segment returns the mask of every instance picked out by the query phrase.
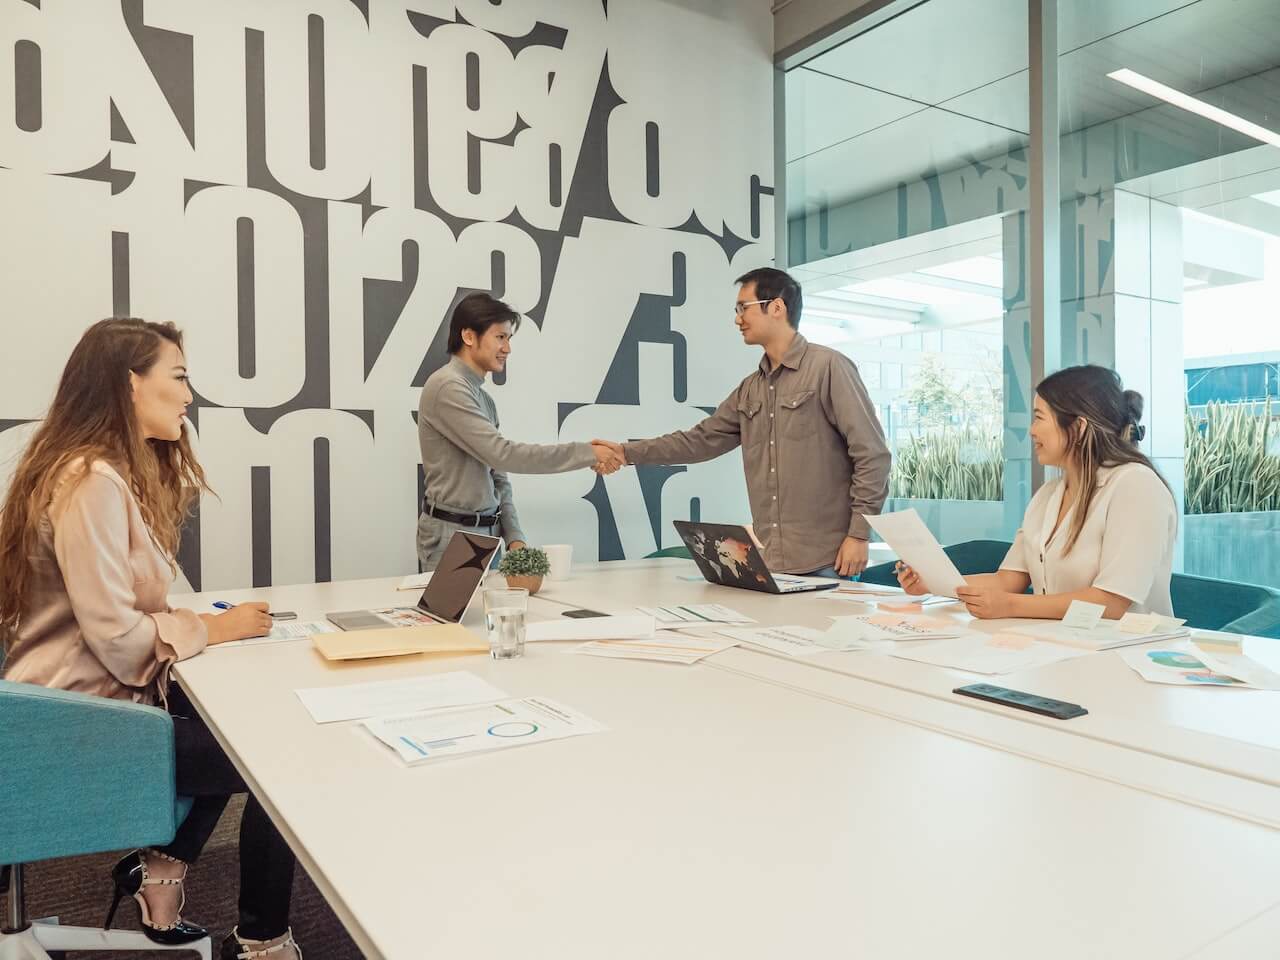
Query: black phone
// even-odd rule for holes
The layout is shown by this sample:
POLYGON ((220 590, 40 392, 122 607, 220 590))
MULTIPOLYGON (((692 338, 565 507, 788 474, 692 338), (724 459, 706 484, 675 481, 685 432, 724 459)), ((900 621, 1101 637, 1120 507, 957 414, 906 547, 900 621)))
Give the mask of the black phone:
POLYGON ((563 616, 571 618, 591 618, 608 616, 608 614, 588 609, 575 609, 562 612, 563 616))
POLYGON ((296 619, 297 615, 295 612, 289 611, 270 611, 269 616, 274 620, 291 620, 296 619))

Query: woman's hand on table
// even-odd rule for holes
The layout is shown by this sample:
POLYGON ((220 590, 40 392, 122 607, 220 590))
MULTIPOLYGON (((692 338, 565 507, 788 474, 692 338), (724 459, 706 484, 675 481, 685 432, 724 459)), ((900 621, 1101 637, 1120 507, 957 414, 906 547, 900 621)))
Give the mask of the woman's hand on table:
POLYGON ((269 604, 261 602, 249 602, 236 605, 226 612, 218 614, 202 614, 201 618, 208 626, 208 645, 267 635, 272 628, 273 622, 268 613, 269 604))

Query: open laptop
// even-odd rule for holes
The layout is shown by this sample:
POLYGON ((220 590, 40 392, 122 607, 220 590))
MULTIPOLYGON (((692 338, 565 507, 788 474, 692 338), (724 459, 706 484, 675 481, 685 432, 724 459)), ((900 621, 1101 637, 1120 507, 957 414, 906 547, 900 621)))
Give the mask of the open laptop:
POLYGON ((496 537, 459 531, 453 535, 437 567, 415 607, 399 607, 376 610, 344 611, 325 614, 327 619, 344 631, 349 630, 406 626, 428 623, 460 623, 502 541, 496 537))
POLYGON ((841 580, 771 573, 746 529, 739 525, 734 525, 681 521, 672 522, 705 579, 711 583, 778 594, 834 589, 841 585, 841 580))

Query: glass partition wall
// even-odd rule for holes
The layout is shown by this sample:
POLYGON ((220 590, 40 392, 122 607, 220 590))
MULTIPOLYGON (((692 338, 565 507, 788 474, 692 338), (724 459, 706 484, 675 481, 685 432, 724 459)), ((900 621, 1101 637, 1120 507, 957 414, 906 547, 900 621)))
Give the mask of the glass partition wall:
MULTIPOLYGON (((1011 537, 1033 488, 1027 431, 1032 383, 1031 237, 1033 229, 1029 0, 928 0, 868 5, 873 11, 815 49, 786 58, 781 109, 785 173, 779 195, 787 226, 780 258, 805 285, 804 335, 849 354, 863 373, 896 456, 891 506, 915 505, 942 541, 1011 537)), ((1280 239, 1280 6, 1274 0, 1037 0, 1056 25, 1056 50, 1044 60, 1057 96, 1058 270, 1061 310, 1041 327, 1061 340, 1045 353, 1060 365, 1090 362, 1112 366, 1147 399, 1145 448, 1184 504, 1177 569, 1208 576, 1280 585, 1280 239)))

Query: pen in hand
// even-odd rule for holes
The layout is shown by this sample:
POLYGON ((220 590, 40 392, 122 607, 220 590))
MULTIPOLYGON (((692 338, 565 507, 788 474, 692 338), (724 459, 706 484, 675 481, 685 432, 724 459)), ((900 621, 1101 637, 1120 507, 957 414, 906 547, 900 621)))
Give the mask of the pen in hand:
MULTIPOLYGON (((269 611, 267 615, 274 619, 287 620, 296 619, 296 613, 289 611, 269 611)), ((237 605, 226 601, 217 600, 210 605, 219 610, 228 611, 234 608, 237 605)))

